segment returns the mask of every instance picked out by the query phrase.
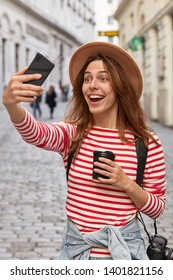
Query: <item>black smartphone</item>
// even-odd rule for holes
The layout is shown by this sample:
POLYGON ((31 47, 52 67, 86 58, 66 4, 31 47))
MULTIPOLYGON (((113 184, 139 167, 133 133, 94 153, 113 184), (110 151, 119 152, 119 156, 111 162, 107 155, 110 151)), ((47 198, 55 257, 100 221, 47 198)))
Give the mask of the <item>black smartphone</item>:
POLYGON ((26 71, 25 74, 31 74, 38 73, 42 75, 41 79, 37 80, 33 80, 25 83, 27 83, 41 86, 54 67, 55 65, 40 53, 37 53, 33 60, 26 71))

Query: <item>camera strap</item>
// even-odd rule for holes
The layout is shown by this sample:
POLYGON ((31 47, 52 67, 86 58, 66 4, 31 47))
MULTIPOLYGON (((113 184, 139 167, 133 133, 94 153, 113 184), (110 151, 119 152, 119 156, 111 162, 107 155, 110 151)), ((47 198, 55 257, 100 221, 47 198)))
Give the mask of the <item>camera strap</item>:
MULTIPOLYGON (((148 149, 141 138, 139 138, 136 142, 136 148, 138 164, 137 167, 137 171, 136 182, 139 186, 143 187, 142 185, 144 170, 145 170, 145 166, 146 162, 148 149)), ((138 219, 142 224, 147 235, 150 243, 151 239, 151 238, 146 228, 146 226, 141 213, 138 211, 140 218, 140 220, 138 216, 138 219)), ((157 234, 157 230, 156 219, 154 219, 153 222, 154 224, 155 234, 157 234)))

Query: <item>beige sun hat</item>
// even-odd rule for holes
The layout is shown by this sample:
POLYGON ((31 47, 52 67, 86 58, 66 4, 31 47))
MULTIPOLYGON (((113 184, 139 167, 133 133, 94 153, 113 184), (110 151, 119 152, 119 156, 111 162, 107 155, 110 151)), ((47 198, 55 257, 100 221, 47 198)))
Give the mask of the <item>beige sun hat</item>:
POLYGON ((113 44, 106 42, 101 42, 97 41, 95 42, 91 42, 83 45, 78 48, 74 53, 71 58, 69 66, 69 74, 72 86, 73 86, 77 76, 82 68, 85 64, 89 57, 93 56, 94 55, 101 54, 105 56, 110 57, 119 63, 125 72, 126 74, 129 79, 131 85, 134 90, 139 98, 141 97, 143 86, 143 81, 140 69, 134 60, 125 50, 114 44, 113 44))

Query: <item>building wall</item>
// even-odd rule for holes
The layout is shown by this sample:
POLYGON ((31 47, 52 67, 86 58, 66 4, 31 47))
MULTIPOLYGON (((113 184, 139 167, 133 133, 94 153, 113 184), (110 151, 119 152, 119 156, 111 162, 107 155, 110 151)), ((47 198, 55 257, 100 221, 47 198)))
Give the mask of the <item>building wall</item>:
POLYGON ((55 67, 46 81, 44 85, 46 89, 50 83, 55 85, 56 89, 59 90, 59 83, 61 80, 61 85, 69 84, 68 71, 68 66, 69 60, 74 50, 83 43, 91 40, 95 37, 94 28, 95 25, 94 20, 93 1, 87 1, 59 0, 36 0, 1 0, 0 3, 0 92, 2 92, 12 74, 27 65, 28 66, 36 53, 39 51, 53 62, 55 63, 55 67))
POLYGON ((122 0, 114 15, 119 23, 120 35, 119 39, 120 45, 128 50, 134 57, 141 68, 144 80, 144 90, 141 100, 150 118, 159 121, 165 125, 169 126, 173 126, 173 2, 170 0, 150 0, 148 6, 148 1, 140 0, 142 1, 134 0, 128 1, 126 0, 122 0), (129 44, 134 37, 139 37, 144 39, 144 44, 139 45, 137 51, 132 50, 129 48, 129 44))

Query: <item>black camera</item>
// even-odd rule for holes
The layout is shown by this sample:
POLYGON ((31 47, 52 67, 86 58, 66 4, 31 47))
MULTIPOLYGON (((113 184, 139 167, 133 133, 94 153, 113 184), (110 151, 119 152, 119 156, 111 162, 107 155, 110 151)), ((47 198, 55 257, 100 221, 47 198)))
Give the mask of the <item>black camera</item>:
POLYGON ((155 234, 157 235, 152 236, 150 240, 150 244, 147 249, 147 254, 149 258, 149 259, 154 260, 173 260, 173 248, 170 248, 166 247, 167 243, 167 239, 165 237, 155 234))

